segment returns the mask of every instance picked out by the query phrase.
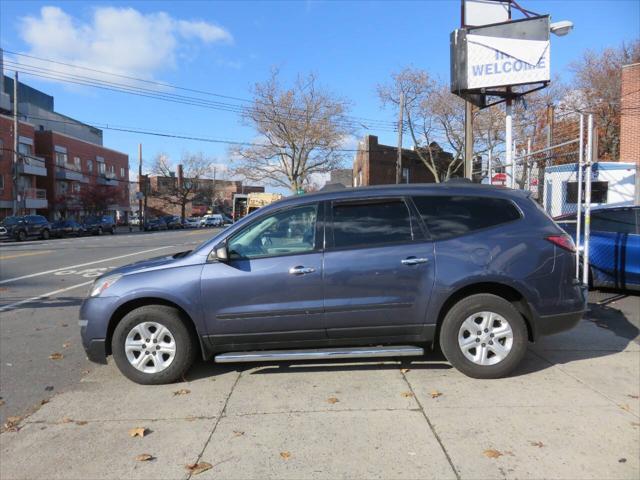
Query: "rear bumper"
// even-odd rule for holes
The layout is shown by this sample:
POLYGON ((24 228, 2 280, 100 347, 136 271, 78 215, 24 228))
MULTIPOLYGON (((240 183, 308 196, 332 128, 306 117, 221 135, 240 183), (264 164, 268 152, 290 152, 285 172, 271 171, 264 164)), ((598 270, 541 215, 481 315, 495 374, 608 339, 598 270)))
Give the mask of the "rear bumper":
POLYGON ((574 328, 579 322, 585 314, 586 310, 579 310, 581 311, 538 317, 536 332, 538 337, 554 334, 574 328))

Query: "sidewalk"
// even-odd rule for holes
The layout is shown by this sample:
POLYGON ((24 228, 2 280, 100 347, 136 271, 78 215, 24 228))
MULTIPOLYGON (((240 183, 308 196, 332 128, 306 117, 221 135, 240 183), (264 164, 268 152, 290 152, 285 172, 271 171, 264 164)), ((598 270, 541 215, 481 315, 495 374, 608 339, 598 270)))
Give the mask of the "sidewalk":
MULTIPOLYGON (((124 379, 112 365, 95 369, 76 390, 58 395, 19 425, 19 429, 0 434, 0 479, 103 478, 190 478, 186 465, 205 461, 213 467, 194 478, 609 478, 638 478, 640 471, 640 351, 636 327, 619 334, 601 318, 583 321, 575 330, 545 339, 531 348, 521 369, 511 378, 492 381, 471 380, 449 367, 438 353, 412 363, 385 362, 277 364, 241 366, 198 365, 186 382, 165 386, 138 386, 124 379), (146 427, 145 437, 130 437, 130 428, 146 427), (137 462, 136 456, 146 453, 154 459, 137 462)), ((616 322, 625 322, 618 309, 606 312, 616 322)))

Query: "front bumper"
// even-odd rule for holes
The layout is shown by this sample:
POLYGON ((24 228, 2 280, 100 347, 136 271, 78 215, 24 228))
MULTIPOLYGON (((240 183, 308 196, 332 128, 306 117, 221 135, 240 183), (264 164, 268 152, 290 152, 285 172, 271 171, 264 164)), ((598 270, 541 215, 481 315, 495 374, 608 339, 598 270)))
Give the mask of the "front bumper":
POLYGON ((80 309, 79 322, 81 333, 82 343, 89 360, 98 363, 105 364, 107 355, 107 346, 106 341, 108 334, 108 327, 109 321, 117 305, 118 297, 89 297, 84 300, 80 309))

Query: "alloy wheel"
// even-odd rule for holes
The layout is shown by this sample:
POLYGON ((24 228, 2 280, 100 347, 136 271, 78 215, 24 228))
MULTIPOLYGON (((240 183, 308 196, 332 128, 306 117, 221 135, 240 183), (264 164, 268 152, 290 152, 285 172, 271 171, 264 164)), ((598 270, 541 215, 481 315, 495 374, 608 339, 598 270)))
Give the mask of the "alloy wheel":
POLYGON ((129 332, 125 340, 125 352, 127 359, 132 366, 138 370, 145 373, 158 373, 169 367, 175 358, 176 350, 176 343, 173 335, 168 328, 161 324, 156 322, 143 322, 134 326, 129 332))
POLYGON ((510 323, 502 316, 494 312, 484 311, 468 316, 460 327, 458 335, 458 345, 465 357, 475 364, 484 366, 497 364, 508 356, 512 348, 514 335, 510 323))

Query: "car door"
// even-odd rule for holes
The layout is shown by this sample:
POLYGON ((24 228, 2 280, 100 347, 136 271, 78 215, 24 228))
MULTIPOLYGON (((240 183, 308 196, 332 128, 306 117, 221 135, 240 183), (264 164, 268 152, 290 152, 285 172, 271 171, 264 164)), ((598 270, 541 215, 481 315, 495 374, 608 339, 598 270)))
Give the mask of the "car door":
POLYGON ((323 246, 323 229, 318 202, 281 209, 258 216, 244 228, 230 236, 226 241, 228 261, 208 263, 203 268, 201 285, 203 307, 210 339, 217 345, 227 345, 231 348, 247 348, 268 343, 271 347, 276 347, 278 343, 319 341, 326 338, 324 327, 322 274, 323 246))
POLYGON ((328 214, 327 246, 324 262, 325 319, 328 338, 356 338, 369 339, 416 338, 424 333, 425 316, 434 281, 434 244, 425 238, 410 202, 402 198, 376 198, 362 200, 334 201, 327 204, 328 214))

